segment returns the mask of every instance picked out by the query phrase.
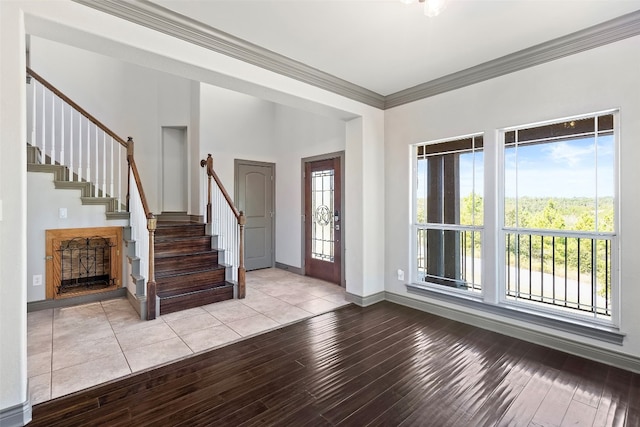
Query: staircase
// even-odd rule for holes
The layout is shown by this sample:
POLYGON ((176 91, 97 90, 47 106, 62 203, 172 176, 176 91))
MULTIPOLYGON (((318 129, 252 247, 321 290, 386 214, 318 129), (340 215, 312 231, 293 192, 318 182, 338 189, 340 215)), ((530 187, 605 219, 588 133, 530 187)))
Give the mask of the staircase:
POLYGON ((221 264, 218 250, 212 248, 212 237, 206 234, 206 225, 199 223, 175 222, 158 222, 155 237, 155 257, 156 293, 159 300, 159 313, 163 315, 174 312, 234 298, 234 284, 225 280, 227 265, 221 264))
POLYGON ((107 195, 103 195, 101 191, 97 189, 93 183, 84 181, 78 181, 76 175, 72 176, 68 167, 57 164, 50 164, 42 163, 40 151, 37 147, 27 144, 27 172, 50 173, 54 175, 54 185, 56 189, 75 189, 80 190, 80 196, 83 205, 105 205, 106 220, 114 220, 129 219, 129 213, 125 211, 125 206, 118 206, 118 199, 107 195))
POLYGON ((129 137, 126 141, 28 67, 26 72, 31 78, 28 89, 27 123, 31 136, 27 154, 29 171, 54 173, 55 188, 80 189, 82 204, 105 205, 107 219, 129 219, 129 227, 125 228, 124 239, 127 246, 129 299, 143 319, 152 320, 159 314, 165 314, 230 299, 245 297, 244 238, 245 217, 234 205, 215 172, 211 155, 199 164, 205 168, 208 185, 207 224, 177 221, 176 217, 169 216, 173 221, 159 221, 149 207, 135 159, 133 138, 129 137), (215 195, 216 214, 214 222, 212 199, 215 195), (213 249, 212 241, 221 249, 213 249))

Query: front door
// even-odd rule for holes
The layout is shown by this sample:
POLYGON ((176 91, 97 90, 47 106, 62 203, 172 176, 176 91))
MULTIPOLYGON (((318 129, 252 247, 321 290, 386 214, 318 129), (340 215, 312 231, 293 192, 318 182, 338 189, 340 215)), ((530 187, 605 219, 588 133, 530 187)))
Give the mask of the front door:
POLYGON ((246 217, 245 234, 245 270, 252 270, 273 267, 273 217, 274 195, 273 188, 274 164, 236 160, 236 204, 239 210, 243 211, 246 217))
POLYGON ((305 274, 317 278, 339 284, 341 283, 341 222, 342 218, 341 195, 341 172, 340 157, 316 161, 305 162, 305 274))

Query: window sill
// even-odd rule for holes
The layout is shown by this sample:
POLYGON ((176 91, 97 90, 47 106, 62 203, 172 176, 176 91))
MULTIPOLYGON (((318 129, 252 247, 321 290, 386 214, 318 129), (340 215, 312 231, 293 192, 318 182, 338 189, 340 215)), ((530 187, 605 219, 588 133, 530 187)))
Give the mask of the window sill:
POLYGON ((615 328, 610 328, 600 325, 591 324, 553 317, 548 316, 542 313, 535 313, 504 305, 497 305, 489 304, 472 297, 459 296, 437 291, 430 288, 430 287, 418 284, 406 284, 407 292, 441 301, 446 302, 511 319, 522 321, 531 324, 550 328, 622 346, 625 335, 615 328))

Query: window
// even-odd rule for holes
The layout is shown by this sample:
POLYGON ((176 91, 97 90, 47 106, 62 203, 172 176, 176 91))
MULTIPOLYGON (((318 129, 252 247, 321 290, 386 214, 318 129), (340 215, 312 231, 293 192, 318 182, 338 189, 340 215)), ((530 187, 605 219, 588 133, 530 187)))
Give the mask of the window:
POLYGON ((474 292, 481 292, 481 272, 483 205, 483 137, 478 135, 440 142, 421 144, 413 147, 415 157, 416 185, 414 189, 414 201, 415 277, 417 281, 438 286, 474 292))
POLYGON ((505 297, 507 302, 520 303, 543 310, 550 309, 571 315, 582 314, 598 319, 610 320, 612 315, 612 294, 615 272, 613 261, 616 257, 616 233, 615 178, 616 174, 614 122, 615 116, 611 111, 604 114, 578 118, 531 127, 512 128, 504 132, 504 222, 503 233, 505 253, 505 297))
MULTIPOLYGON (((618 252, 618 161, 617 110, 603 112, 537 124, 507 128, 487 135, 476 135, 418 144, 411 147, 414 164, 412 237, 412 277, 408 289, 412 292, 509 317, 575 332, 579 327, 581 335, 594 336, 601 332, 600 326, 617 326, 619 317, 618 252), (495 187, 498 191, 484 194, 486 178, 487 189, 495 187)), ((602 339, 618 342, 621 336, 612 333, 602 339)))

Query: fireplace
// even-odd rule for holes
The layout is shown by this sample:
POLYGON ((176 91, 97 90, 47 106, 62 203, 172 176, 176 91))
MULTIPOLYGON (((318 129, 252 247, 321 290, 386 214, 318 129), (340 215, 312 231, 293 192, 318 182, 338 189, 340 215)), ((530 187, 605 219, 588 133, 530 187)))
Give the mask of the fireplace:
POLYGON ((47 299, 56 299, 114 290, 121 287, 121 259, 122 229, 118 227, 102 227, 98 228, 87 228, 47 230, 46 234, 47 254, 47 299))

